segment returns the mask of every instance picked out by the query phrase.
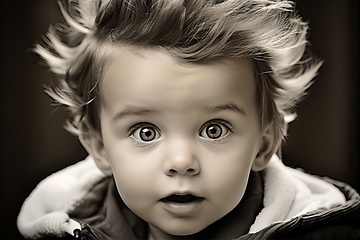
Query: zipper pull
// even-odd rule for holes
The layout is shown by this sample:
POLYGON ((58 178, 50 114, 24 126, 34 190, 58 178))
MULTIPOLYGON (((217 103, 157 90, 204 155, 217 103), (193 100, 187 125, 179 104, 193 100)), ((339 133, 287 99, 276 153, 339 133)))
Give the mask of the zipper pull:
POLYGON ((74 236, 74 239, 79 240, 81 239, 81 230, 77 228, 77 230, 76 228, 73 232, 74 236))

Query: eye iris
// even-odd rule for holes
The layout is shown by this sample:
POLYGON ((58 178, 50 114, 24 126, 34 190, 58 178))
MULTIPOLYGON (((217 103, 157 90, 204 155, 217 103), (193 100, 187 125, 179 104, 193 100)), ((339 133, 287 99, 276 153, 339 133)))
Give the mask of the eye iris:
POLYGON ((144 141, 151 141, 155 139, 156 134, 154 129, 153 128, 145 127, 140 130, 140 138, 144 141))
POLYGON ((206 129, 206 132, 209 138, 214 139, 215 139, 219 138, 222 134, 222 130, 221 126, 220 126, 217 124, 213 124, 209 125, 206 129))

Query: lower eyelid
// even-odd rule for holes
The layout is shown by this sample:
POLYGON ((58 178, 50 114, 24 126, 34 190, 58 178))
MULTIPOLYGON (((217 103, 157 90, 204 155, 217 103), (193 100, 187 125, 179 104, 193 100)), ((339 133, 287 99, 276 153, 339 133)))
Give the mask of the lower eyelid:
POLYGON ((209 144, 222 144, 226 143, 230 140, 229 136, 230 138, 230 135, 225 135, 227 136, 217 139, 213 139, 205 138, 201 137, 201 138, 203 141, 208 143, 209 144))
POLYGON ((161 138, 156 139, 150 142, 143 142, 138 140, 134 137, 131 134, 129 137, 134 144, 138 147, 149 147, 157 143, 161 138))
POLYGON ((132 135, 130 136, 129 137, 134 144, 138 146, 145 146, 150 144, 143 142, 139 141, 133 137, 132 135))

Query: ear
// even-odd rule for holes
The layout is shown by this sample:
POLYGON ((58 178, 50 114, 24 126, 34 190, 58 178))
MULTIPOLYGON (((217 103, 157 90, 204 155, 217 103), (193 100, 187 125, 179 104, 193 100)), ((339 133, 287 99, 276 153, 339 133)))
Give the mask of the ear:
POLYGON ((260 171, 264 169, 267 165, 275 151, 278 145, 275 138, 275 134, 274 130, 273 123, 271 123, 267 125, 263 131, 261 141, 257 155, 253 163, 252 168, 253 171, 260 171))
POLYGON ((92 156, 96 163, 99 168, 105 175, 110 176, 112 175, 112 169, 105 150, 101 135, 100 133, 87 126, 87 124, 83 122, 81 125, 80 130, 79 139, 82 145, 91 156, 92 156))

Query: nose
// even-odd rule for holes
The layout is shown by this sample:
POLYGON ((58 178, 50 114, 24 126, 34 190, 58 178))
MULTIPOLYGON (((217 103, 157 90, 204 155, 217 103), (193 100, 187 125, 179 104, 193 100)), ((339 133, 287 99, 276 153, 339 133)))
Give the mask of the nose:
POLYGON ((186 176, 194 176, 200 173, 200 164, 198 160, 195 152, 195 148, 194 144, 188 141, 180 140, 174 141, 174 143, 167 147, 167 152, 166 157, 164 160, 164 165, 163 169, 165 174, 169 176, 181 175, 186 176))

